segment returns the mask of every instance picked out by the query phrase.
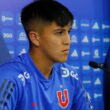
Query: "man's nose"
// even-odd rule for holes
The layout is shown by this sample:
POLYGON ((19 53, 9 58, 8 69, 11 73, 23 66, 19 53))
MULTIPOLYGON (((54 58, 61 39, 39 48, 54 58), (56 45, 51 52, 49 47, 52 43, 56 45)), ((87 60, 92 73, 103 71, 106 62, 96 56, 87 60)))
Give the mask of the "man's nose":
POLYGON ((67 33, 64 37, 63 42, 65 45, 69 45, 70 43, 70 35, 68 34, 67 33))

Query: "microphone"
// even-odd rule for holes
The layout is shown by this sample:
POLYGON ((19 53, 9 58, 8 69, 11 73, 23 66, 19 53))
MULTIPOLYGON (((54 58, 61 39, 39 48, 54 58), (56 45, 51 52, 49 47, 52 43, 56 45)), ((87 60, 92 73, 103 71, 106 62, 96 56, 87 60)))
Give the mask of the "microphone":
POLYGON ((110 73, 110 70, 109 70, 106 68, 104 63, 98 64, 97 62, 91 61, 89 62, 89 66, 95 69, 98 69, 99 68, 105 71, 106 72, 110 73))
POLYGON ((104 68, 104 64, 103 63, 99 64, 97 62, 91 61, 89 62, 89 66, 95 68, 96 69, 98 68, 103 69, 104 68))

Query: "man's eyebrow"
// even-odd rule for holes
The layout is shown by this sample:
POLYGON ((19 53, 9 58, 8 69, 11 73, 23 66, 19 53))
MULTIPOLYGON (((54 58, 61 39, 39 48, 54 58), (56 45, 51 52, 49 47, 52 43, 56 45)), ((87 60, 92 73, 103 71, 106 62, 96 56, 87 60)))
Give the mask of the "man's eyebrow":
POLYGON ((64 30, 66 29, 61 28, 53 30, 53 32, 62 31, 66 31, 64 30))

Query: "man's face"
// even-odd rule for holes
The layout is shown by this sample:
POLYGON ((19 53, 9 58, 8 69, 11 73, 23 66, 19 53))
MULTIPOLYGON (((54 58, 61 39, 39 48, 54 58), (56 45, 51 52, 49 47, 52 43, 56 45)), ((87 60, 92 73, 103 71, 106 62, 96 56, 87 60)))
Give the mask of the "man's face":
POLYGON ((50 61, 54 63, 57 62, 65 62, 67 58, 69 53, 70 43, 70 37, 69 33, 71 28, 71 25, 69 24, 63 27, 58 26, 56 23, 52 23, 52 24, 45 27, 43 29, 39 36, 40 40, 39 38, 39 49, 44 57, 45 58, 50 61))

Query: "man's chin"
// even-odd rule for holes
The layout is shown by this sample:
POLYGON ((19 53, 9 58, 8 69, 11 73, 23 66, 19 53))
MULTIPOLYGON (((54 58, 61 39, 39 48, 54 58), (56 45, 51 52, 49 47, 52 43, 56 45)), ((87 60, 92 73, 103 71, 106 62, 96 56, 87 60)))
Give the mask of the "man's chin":
POLYGON ((61 60, 58 62, 63 63, 67 61, 67 58, 63 59, 59 59, 61 60))
POLYGON ((60 57, 55 59, 54 62, 55 63, 62 63, 66 62, 68 57, 66 56, 64 57, 60 57))

